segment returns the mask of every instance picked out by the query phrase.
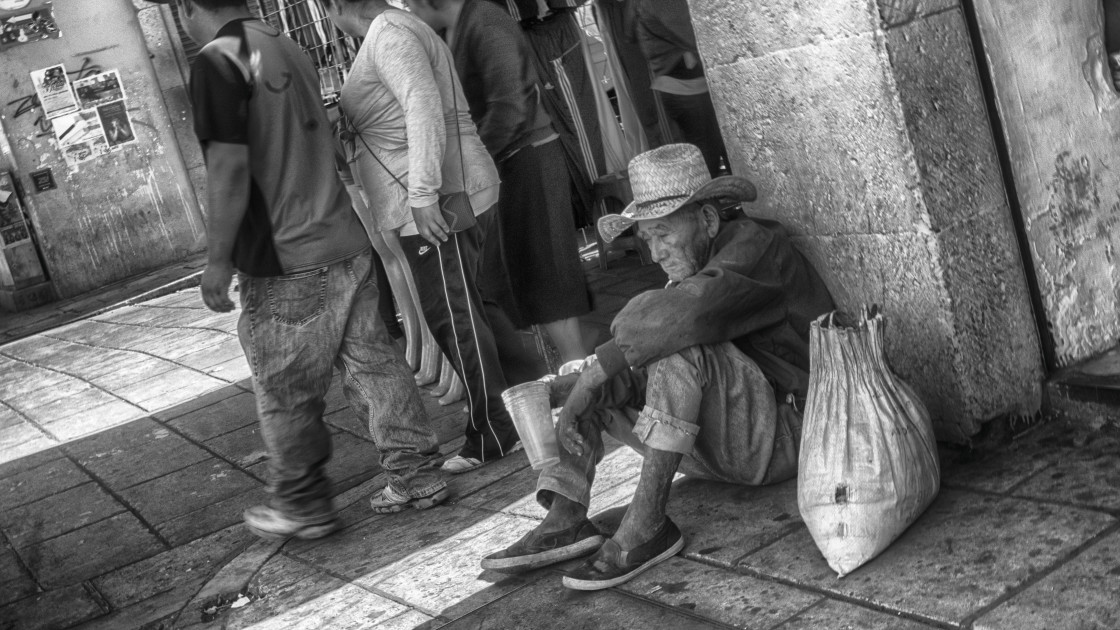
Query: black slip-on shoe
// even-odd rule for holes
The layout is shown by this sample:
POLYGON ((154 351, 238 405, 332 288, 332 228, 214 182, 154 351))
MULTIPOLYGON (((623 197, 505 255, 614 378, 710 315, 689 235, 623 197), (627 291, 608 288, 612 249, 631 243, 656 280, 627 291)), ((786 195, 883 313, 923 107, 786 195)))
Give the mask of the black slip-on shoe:
POLYGON ((601 546, 605 538, 590 521, 585 520, 562 531, 541 534, 534 529, 506 549, 488 555, 481 562, 482 569, 510 573, 525 571, 580 557, 593 552, 601 546))
POLYGON ((649 568, 679 553, 684 545, 683 536, 677 526, 667 517, 664 523, 650 540, 629 551, 622 550, 614 539, 607 540, 600 548, 597 554, 589 559, 562 579, 563 586, 577 590, 599 590, 623 584, 649 568))

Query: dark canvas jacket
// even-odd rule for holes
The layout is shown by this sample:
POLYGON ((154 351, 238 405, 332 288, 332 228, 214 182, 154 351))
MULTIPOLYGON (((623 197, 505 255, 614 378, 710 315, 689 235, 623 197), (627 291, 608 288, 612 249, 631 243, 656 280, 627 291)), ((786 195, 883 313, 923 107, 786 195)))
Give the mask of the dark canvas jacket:
POLYGON ((809 366, 809 330, 811 321, 835 307, 824 282, 791 243, 783 227, 775 222, 745 218, 723 224, 712 243, 708 264, 697 274, 663 289, 648 291, 633 298, 618 314, 611 325, 612 339, 598 348, 596 354, 608 377, 631 367, 640 367, 694 345, 730 341, 761 368, 780 398, 791 393, 800 399, 807 394, 809 366))
POLYGON ((549 117, 539 102, 538 76, 533 65, 533 54, 519 24, 502 9, 485 0, 466 0, 458 19, 452 50, 457 72, 462 81, 471 114, 483 142, 494 159, 499 163, 521 148, 545 139, 553 133, 549 117))

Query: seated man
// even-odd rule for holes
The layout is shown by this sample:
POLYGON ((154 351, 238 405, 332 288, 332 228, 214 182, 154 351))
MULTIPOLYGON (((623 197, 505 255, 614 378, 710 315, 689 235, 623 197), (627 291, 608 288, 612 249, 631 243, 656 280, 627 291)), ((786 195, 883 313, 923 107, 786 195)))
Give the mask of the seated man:
POLYGON ((797 475, 801 407, 808 388, 810 322, 834 307, 826 287, 777 223, 743 218, 720 225, 715 203, 754 201, 756 190, 747 179, 733 175, 712 180, 701 152, 693 145, 675 143, 641 154, 631 161, 629 170, 635 201, 619 215, 605 215, 597 225, 608 242, 632 224, 669 277, 668 286, 633 297, 611 324, 613 338, 596 350, 597 359, 577 375, 559 377, 550 385, 554 404, 564 403, 556 428, 562 446, 560 461, 541 471, 536 498, 549 512, 541 524, 508 548, 485 557, 482 568, 512 573, 598 552, 563 579, 566 587, 589 591, 618 585, 683 549, 682 534, 665 513, 671 482, 679 465, 684 473, 720 481, 750 485, 777 483, 797 475), (603 455, 602 431, 606 431, 645 455, 636 493, 614 537, 606 541, 586 517, 595 467, 603 455))

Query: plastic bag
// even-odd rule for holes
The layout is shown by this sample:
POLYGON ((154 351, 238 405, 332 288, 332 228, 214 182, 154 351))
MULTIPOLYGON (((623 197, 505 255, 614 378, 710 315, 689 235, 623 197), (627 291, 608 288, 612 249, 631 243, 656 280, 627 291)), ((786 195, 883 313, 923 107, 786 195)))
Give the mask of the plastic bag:
POLYGON ((883 341, 884 319, 875 306, 870 312, 865 308, 854 326, 844 326, 835 312, 822 316, 811 325, 811 372, 800 446, 798 484, 798 503, 801 516, 830 567, 843 577, 881 553, 929 506, 939 490, 940 472, 935 440, 929 413, 910 387, 893 374, 886 363, 883 341))

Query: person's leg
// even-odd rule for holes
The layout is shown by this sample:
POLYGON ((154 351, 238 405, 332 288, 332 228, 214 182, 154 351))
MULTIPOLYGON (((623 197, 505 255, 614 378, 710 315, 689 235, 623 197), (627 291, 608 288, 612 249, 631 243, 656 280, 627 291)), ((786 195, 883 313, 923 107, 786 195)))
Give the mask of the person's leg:
POLYGON ((503 208, 504 186, 498 204, 477 217, 481 240, 481 258, 479 268, 479 291, 485 313, 494 337, 501 367, 508 386, 512 386, 536 379, 547 373, 547 367, 543 359, 534 349, 530 350, 523 344, 514 321, 520 321, 516 305, 511 293, 501 239, 500 213, 509 209, 503 208))
POLYGON ((596 467, 603 457, 604 447, 601 434, 605 424, 610 422, 612 411, 598 410, 586 420, 585 447, 582 455, 574 455, 561 448, 559 460, 543 469, 538 479, 536 498, 548 511, 542 523, 507 548, 487 555, 481 562, 483 569, 510 572, 523 571, 586 555, 599 547, 603 541, 603 535, 588 521, 587 514, 596 467))
POLYGON ((506 383, 499 361, 494 338, 476 286, 480 235, 477 226, 454 234, 438 248, 431 246, 420 236, 401 237, 401 242, 415 277, 420 296, 422 311, 441 349, 450 360, 465 385, 469 412, 465 444, 459 455, 486 463, 506 455, 517 441, 516 431, 501 399, 506 383))
POLYGON ((323 400, 331 379, 331 363, 340 343, 340 317, 333 307, 340 297, 331 281, 335 266, 303 273, 271 278, 239 277, 239 292, 242 309, 238 327, 241 344, 251 367, 262 438, 269 454, 269 491, 271 495, 268 505, 251 508, 246 512, 246 523, 259 535, 315 537, 330 530, 308 530, 314 526, 332 522, 335 517, 330 497, 331 487, 324 470, 331 453, 331 435, 322 420, 323 400))
POLYGON ((541 324, 559 351, 562 361, 566 362, 585 359, 589 353, 583 340, 578 317, 570 317, 559 320, 541 324))
POLYGON ((679 127, 684 141, 695 145, 701 150, 710 173, 714 177, 718 173, 720 158, 727 159, 726 150, 712 103, 709 94, 689 95, 681 95, 661 93, 661 98, 667 114, 679 127))
MULTIPOLYGON (((785 452, 788 440, 778 429, 774 394, 758 367, 730 343, 711 346, 695 346, 648 365, 645 404, 632 431, 645 446, 643 468, 635 494, 618 530, 595 555, 563 580, 567 587, 586 590, 605 588, 623 583, 649 567, 678 553, 685 543, 677 527, 666 517, 666 506, 673 476, 687 454, 712 478, 739 483, 762 483, 784 474, 790 463, 785 452)), ((791 461, 796 472, 796 454, 791 461)))
POLYGON ((379 293, 377 310, 391 339, 396 340, 404 337, 404 332, 397 318, 397 312, 394 303, 394 297, 390 286, 387 272, 384 264, 379 256, 375 255, 372 260, 376 273, 376 284, 379 293))
POLYGON ((345 262, 345 281, 352 285, 350 304, 339 304, 339 309, 348 313, 341 345, 335 363, 343 379, 344 392, 352 410, 367 426, 380 455, 380 464, 389 476, 388 485, 397 495, 415 499, 431 498, 447 486, 435 465, 439 443, 431 428, 411 372, 399 348, 389 340, 382 322, 375 312, 378 296, 378 288, 371 273, 373 254, 367 253, 345 262))

